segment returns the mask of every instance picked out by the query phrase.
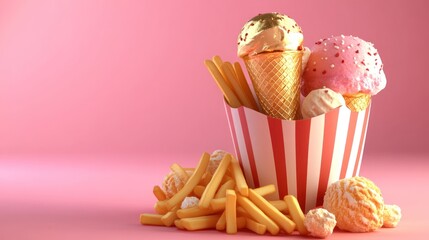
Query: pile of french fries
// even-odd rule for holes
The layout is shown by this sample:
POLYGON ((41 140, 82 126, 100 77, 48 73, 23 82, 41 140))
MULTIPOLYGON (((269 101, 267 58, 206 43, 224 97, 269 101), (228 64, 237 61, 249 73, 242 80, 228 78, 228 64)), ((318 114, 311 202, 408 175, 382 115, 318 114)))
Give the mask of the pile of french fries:
POLYGON ((191 230, 214 229, 225 231, 229 234, 235 234, 240 229, 247 229, 258 234, 265 234, 267 230, 271 235, 276 235, 282 232, 290 234, 296 230, 302 235, 306 235, 307 231, 304 225, 304 215, 295 197, 291 195, 285 196, 283 200, 269 201, 263 197, 276 191, 274 184, 252 189, 248 187, 238 161, 232 155, 227 154, 223 157, 214 173, 209 179, 205 179, 207 167, 210 161, 209 153, 204 153, 195 169, 185 169, 174 163, 171 168, 179 176, 187 179, 185 185, 172 197, 167 199, 162 189, 158 186, 153 187, 153 192, 158 201, 155 205, 156 214, 140 214, 140 222, 146 225, 175 226, 180 229, 191 230), (180 207, 183 200, 190 195, 200 198, 198 206, 182 209, 180 207))
POLYGON ((205 64, 207 68, 211 74, 216 83, 222 92, 226 100, 231 107, 237 107, 244 106, 258 111, 258 107, 255 98, 254 98, 246 79, 240 64, 236 61, 233 65, 229 62, 223 62, 219 56, 215 56, 210 60, 205 60, 205 64))

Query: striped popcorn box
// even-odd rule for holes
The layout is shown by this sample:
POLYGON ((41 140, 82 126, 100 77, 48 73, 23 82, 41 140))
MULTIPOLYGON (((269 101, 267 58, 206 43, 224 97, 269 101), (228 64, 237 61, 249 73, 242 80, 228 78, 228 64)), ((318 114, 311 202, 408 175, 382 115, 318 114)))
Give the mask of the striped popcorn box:
POLYGON ((256 111, 244 107, 232 108, 225 103, 225 108, 236 153, 250 187, 257 187, 269 184, 274 184, 278 190, 277 195, 272 198, 281 199, 288 194, 295 195, 305 212, 323 204, 323 197, 329 184, 343 178, 351 177, 359 174, 366 135, 370 110, 370 106, 361 112, 353 112, 344 106, 322 115, 310 119, 298 120, 284 120, 273 118, 256 111))

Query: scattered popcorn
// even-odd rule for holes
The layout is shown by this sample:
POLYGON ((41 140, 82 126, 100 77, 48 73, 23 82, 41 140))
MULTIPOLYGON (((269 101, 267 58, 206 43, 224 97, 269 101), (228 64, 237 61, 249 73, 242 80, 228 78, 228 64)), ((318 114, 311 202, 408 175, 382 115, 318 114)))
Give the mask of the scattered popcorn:
POLYGON ((222 159, 227 153, 226 151, 222 150, 215 150, 211 155, 209 164, 207 168, 207 172, 211 175, 213 175, 217 168, 219 164, 222 159))
POLYGON ((325 238, 332 234, 337 222, 334 215, 325 209, 321 208, 317 208, 317 209, 310 210, 306 215, 304 220, 304 224, 307 229, 309 233, 309 235, 320 238, 325 238))
POLYGON ((338 227, 343 230, 353 232, 370 232, 378 229, 383 225, 384 203, 380 189, 371 181, 366 178, 357 176, 355 177, 340 180, 330 185, 325 194, 323 207, 327 210, 335 215, 338 227))
POLYGON ((186 180, 181 178, 173 172, 170 172, 165 178, 162 184, 162 188, 167 198, 168 199, 175 195, 180 189, 182 189, 186 182, 186 180))
POLYGON ((401 219, 401 210, 399 206, 395 205, 385 205, 383 218, 384 220, 383 228, 384 227, 389 228, 393 228, 397 226, 397 225, 401 219))
POLYGON ((192 197, 185 197, 181 204, 181 209, 184 209, 193 207, 198 206, 199 200, 199 198, 191 196, 192 197))

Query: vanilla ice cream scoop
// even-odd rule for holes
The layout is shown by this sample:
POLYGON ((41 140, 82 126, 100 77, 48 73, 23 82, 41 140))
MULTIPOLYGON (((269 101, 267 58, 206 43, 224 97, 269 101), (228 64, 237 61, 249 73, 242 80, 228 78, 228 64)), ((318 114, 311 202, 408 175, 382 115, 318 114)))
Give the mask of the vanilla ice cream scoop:
POLYGON ((345 105, 345 101, 342 95, 328 88, 323 88, 314 90, 310 92, 304 100, 301 107, 302 114, 303 118, 309 118, 317 116, 328 112, 338 107, 345 105))
POLYGON ((238 56, 241 57, 250 56, 265 52, 286 51, 295 51, 303 49, 303 34, 301 29, 296 22, 296 21, 286 15, 278 13, 267 13, 263 14, 259 14, 247 22, 242 29, 238 37, 238 56))

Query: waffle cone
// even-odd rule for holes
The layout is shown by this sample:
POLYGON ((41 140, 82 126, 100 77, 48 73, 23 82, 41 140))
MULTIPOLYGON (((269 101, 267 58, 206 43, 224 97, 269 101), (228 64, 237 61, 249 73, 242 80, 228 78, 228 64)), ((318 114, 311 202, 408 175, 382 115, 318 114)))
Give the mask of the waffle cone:
POLYGON ((283 119, 297 119, 300 100, 300 90, 299 92, 302 60, 302 52, 298 51, 288 51, 284 52, 275 52, 258 54, 254 56, 248 56, 244 58, 245 64, 254 87, 257 96, 263 111, 266 114, 273 117, 283 119))
POLYGON ((358 94, 348 95, 343 95, 344 99, 345 99, 346 105, 349 109, 355 112, 359 112, 366 109, 369 105, 371 100, 371 96, 370 94, 360 93, 356 93, 358 94))

